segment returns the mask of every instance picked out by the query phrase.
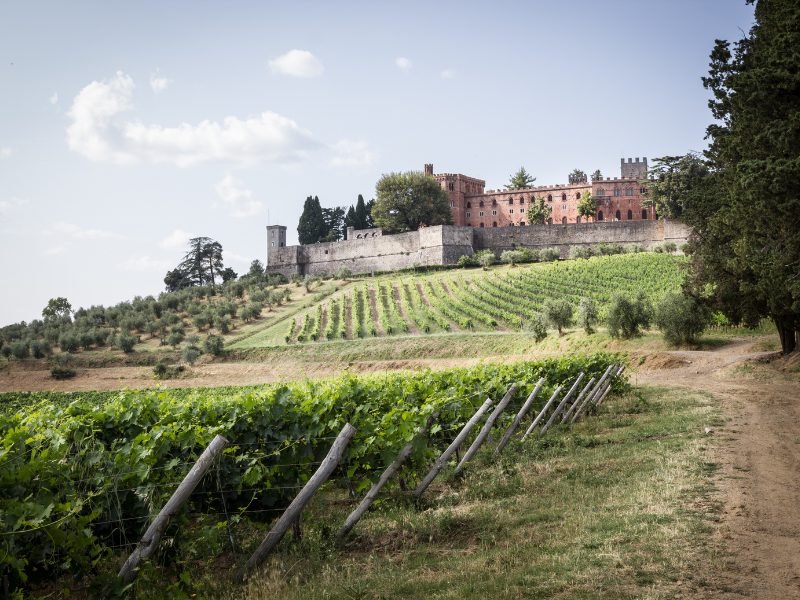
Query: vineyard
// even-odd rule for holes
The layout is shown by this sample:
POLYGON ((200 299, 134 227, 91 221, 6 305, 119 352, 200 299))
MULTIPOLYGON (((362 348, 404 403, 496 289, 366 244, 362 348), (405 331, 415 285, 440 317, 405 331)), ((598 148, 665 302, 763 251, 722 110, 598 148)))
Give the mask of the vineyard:
POLYGON ((359 339, 368 337, 465 331, 520 331, 540 311, 545 301, 552 298, 565 298, 576 307, 582 297, 592 298, 599 306, 601 321, 606 306, 616 293, 634 295, 643 291, 651 301, 658 301, 665 293, 678 290, 683 279, 682 258, 664 254, 643 253, 592 258, 484 271, 478 269, 412 276, 395 275, 360 281, 286 320, 232 345, 234 349, 282 344, 298 344, 337 339, 359 339))
MULTIPOLYGON (((200 535, 208 547, 223 547, 226 537, 233 540, 235 527, 246 521, 268 521, 280 514, 321 462, 337 433, 348 423, 356 429, 333 483, 360 497, 406 443, 415 442, 403 470, 405 483, 416 481, 488 397, 497 401, 506 394, 510 405, 496 423, 506 428, 539 378, 544 378, 535 406, 539 421, 561 388, 563 398, 547 427, 566 405, 566 387, 576 388, 581 377, 599 382, 618 356, 596 355, 502 365, 486 364, 469 369, 362 377, 344 376, 335 379, 282 385, 204 390, 169 390, 71 394, 7 394, 0 396, 0 511, 3 527, 0 567, 7 586, 45 579, 59 573, 88 574, 132 551, 146 527, 210 441, 220 434, 230 442, 173 523, 191 525, 192 534, 171 535, 171 554, 180 553, 180 543, 191 545, 200 535), (426 438, 414 437, 427 421, 430 427, 426 438)), ((355 289, 383 306, 376 323, 384 330, 400 320, 389 287, 355 289)), ((314 323, 303 331, 341 336, 344 303, 331 317, 310 311, 314 323)), ((615 389, 625 384, 620 380, 612 381, 615 389)))

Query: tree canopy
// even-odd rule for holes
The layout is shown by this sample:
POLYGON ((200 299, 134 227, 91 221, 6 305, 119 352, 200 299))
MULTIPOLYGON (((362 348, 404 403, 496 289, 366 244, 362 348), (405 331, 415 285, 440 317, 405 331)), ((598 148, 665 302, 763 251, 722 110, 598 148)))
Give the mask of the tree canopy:
POLYGON ((232 272, 227 272, 223 264, 221 244, 207 237, 197 237, 189 240, 188 245, 189 249, 178 266, 166 274, 164 281, 168 291, 175 291, 186 287, 216 284, 217 277, 224 278, 224 276, 230 277, 232 272))
POLYGON ((587 176, 585 172, 581 170, 576 168, 569 174, 568 178, 569 184, 586 183, 587 181, 587 176))
POLYGON ((643 205, 654 208, 658 215, 669 218, 680 218, 683 212, 684 204, 698 202, 688 196, 698 193, 701 181, 709 176, 709 166, 702 156, 695 153, 690 153, 680 156, 666 156, 654 159, 648 174, 647 187, 648 191, 643 205))
POLYGON ((530 204, 527 213, 528 222, 531 224, 546 224, 552 213, 552 207, 545 201, 543 197, 539 197, 530 204))
POLYGON ((42 311, 42 316, 45 322, 46 323, 58 321, 69 321, 72 311, 72 307, 66 297, 56 297, 49 300, 47 305, 42 311))
POLYGON ((447 195, 435 178, 420 172, 410 171, 402 173, 392 173, 382 176, 376 185, 376 197, 372 210, 372 217, 376 225, 382 228, 385 233, 397 233, 416 230, 423 225, 433 225, 452 224, 452 217, 447 195))
POLYGON ((770 317, 777 327, 784 354, 796 350, 800 325, 800 229, 796 220, 800 210, 800 59, 800 5, 794 0, 760 0, 755 6, 755 23, 747 36, 732 47, 727 41, 717 40, 711 55, 709 74, 702 81, 713 96, 709 103, 715 122, 706 129, 711 144, 706 152, 708 175, 697 180, 694 190, 684 201, 683 217, 695 229, 691 246, 693 266, 690 288, 697 295, 710 295, 716 307, 734 321, 755 325, 762 317, 770 317))
POLYGON ((327 227, 318 196, 308 196, 305 201, 303 211, 300 217, 297 228, 299 243, 304 245, 316 243, 325 237, 328 232, 327 227))
POLYGON ((511 176, 509 183, 505 185, 505 188, 509 190, 524 189, 530 188, 536 180, 536 178, 526 171, 523 165, 518 171, 511 176))
POLYGON ((582 194, 577 206, 577 210, 578 214, 584 217, 594 217, 597 209, 597 201, 587 189, 582 194))

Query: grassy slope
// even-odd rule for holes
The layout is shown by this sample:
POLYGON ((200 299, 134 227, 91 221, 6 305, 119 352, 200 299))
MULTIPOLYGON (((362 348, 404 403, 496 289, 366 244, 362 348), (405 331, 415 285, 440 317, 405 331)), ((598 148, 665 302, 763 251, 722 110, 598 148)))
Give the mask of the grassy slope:
MULTIPOLYGON (((342 521, 353 504, 334 491, 314 502, 304 522, 303 541, 284 540, 261 574, 251 580, 243 597, 321 598, 431 598, 544 597, 626 598, 687 596, 705 590, 704 573, 713 571, 712 554, 704 545, 712 514, 700 512, 698 506, 706 506, 707 476, 713 465, 707 465, 703 427, 717 423, 719 413, 709 396, 642 387, 621 399, 612 399, 596 416, 583 422, 571 432, 549 434, 544 441, 509 448, 501 460, 493 461, 488 451, 481 452, 463 479, 453 480, 446 475, 427 493, 420 511, 396 496, 386 500, 359 524, 344 547, 334 547, 329 531, 342 521)), ((241 588, 233 594, 243 598, 241 588)))
MULTIPOLYGON (((484 314, 494 306, 480 305, 468 307, 461 298, 477 295, 484 287, 495 288, 498 282, 515 298, 517 312, 505 307, 498 311, 497 326, 493 327, 473 318, 473 330, 467 331, 451 318, 432 307, 432 311, 450 323, 450 332, 463 333, 520 330, 514 318, 524 318, 540 306, 545 297, 568 297, 575 305, 581 296, 591 296, 600 304, 601 313, 613 294, 617 292, 635 293, 642 289, 654 300, 668 291, 678 290, 683 277, 681 267, 684 262, 682 257, 659 254, 644 253, 600 257, 588 259, 535 264, 515 267, 497 266, 486 271, 478 269, 448 271, 412 276, 406 273, 385 275, 367 280, 365 284, 377 291, 380 285, 387 283, 397 291, 405 321, 410 331, 419 330, 411 315, 413 308, 404 300, 403 285, 420 285, 426 294, 430 294, 428 283, 443 298, 448 297, 439 284, 444 282, 449 292, 449 301, 458 313, 464 309, 484 314)), ((284 317, 277 322, 265 323, 250 335, 233 339, 228 348, 235 350, 286 345, 285 338, 290 328, 291 319, 296 319, 298 327, 307 313, 313 316, 317 313, 319 303, 307 304, 308 308, 284 313, 284 317)), ((357 281, 321 301, 325 309, 332 300, 340 301, 365 283, 357 281)), ((431 335, 446 333, 436 322, 430 322, 431 335)), ((326 343, 323 336, 317 344, 326 343)), ((308 347, 315 343, 305 342, 308 347)), ((379 324, 379 333, 383 335, 379 324)))

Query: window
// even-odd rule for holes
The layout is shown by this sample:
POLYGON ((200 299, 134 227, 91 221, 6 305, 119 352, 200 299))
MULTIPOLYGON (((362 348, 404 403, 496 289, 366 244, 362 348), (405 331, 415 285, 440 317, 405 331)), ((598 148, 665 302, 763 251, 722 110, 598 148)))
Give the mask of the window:
POLYGON ((576 224, 580 224, 581 222, 581 218, 582 217, 578 216, 576 218, 576 224))
POLYGON ((562 193, 562 198, 561 196, 562 202, 566 202, 567 198, 567 197, 566 193, 562 193))
POLYGON ((492 205, 495 206, 497 205, 497 200, 493 198, 492 201, 492 205))
POLYGON ((640 194, 646 194, 647 192, 647 188, 645 187, 640 187, 640 194))
POLYGON ((621 190, 619 188, 615 188, 614 191, 614 196, 619 198, 621 190))
POLYGON ((513 197, 511 198, 509 198, 508 203, 509 205, 513 205, 514 204, 513 197))
POLYGON ((497 223, 498 222, 494 221, 492 226, 495 227, 497 227, 497 223))
POLYGON ((615 219, 618 221, 622 220, 621 219, 621 214, 619 210, 618 209, 615 213, 615 219))
POLYGON ((471 211, 467 211, 466 213, 466 217, 470 217, 471 215, 471 211))
POLYGON ((562 204, 562 210, 565 211, 567 210, 567 206, 566 204, 562 204))
POLYGON ((471 202, 468 201, 466 204, 466 208, 471 208, 471 202))
POLYGON ((453 208, 455 207, 455 204, 452 200, 450 203, 450 207, 453 208))
POLYGON ((483 207, 484 206, 484 202, 481 200, 479 203, 479 207, 483 207))
POLYGON ((580 196, 581 196, 580 192, 576 192, 575 197, 576 200, 580 200, 580 196))
POLYGON ((449 187, 448 185, 450 191, 454 191, 455 187, 453 182, 449 183, 449 187))
POLYGON ((466 225, 467 227, 471 227, 471 223, 469 222, 467 222, 466 225))
POLYGON ((562 218, 562 224, 565 225, 567 224, 567 217, 565 216, 563 217, 562 218))
POLYGON ((483 228, 484 227, 484 223, 482 221, 479 226, 481 227, 479 228, 483 228))
POLYGON ((509 214, 513 214, 514 213, 514 209, 512 208, 513 209, 509 209, 509 214))
POLYGON ((648 218, 648 213, 647 209, 643 209, 642 212, 642 220, 647 220, 648 218))
POLYGON ((627 220, 632 220, 633 218, 633 214, 632 210, 628 210, 627 213, 627 220))
POLYGON ((492 215, 495 216, 497 215, 497 211, 496 210, 492 210, 492 215))
POLYGON ((519 225, 521 226, 525 226, 525 222, 524 221, 520 221, 519 225))
POLYGON ((550 219, 549 217, 547 223, 551 225, 552 223, 553 225, 553 220, 551 216, 550 219))
POLYGON ((606 192, 605 192, 604 188, 598 188, 597 192, 597 196, 600 197, 601 197, 605 196, 606 192))
POLYGON ((599 211, 597 217, 597 221, 603 221, 604 219, 603 211, 599 211))
POLYGON ((552 195, 550 194, 548 194, 547 199, 548 202, 552 202, 552 195))
POLYGON ((482 217, 484 216, 484 211, 479 211, 479 216, 482 217))
POLYGON ((273 247, 275 246, 275 242, 273 240, 271 243, 272 248, 273 247))
POLYGON ((627 196, 633 196, 634 194, 633 188, 626 188, 624 191, 624 195, 627 196))

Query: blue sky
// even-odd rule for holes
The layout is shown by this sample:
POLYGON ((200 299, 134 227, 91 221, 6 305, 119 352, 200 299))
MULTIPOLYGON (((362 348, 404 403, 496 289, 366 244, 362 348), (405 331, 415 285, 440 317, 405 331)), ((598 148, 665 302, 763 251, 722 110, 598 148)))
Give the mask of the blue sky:
POLYGON ((181 259, 188 236, 205 235, 222 242, 226 265, 244 273, 253 258, 265 259, 265 224, 286 224, 292 244, 305 196, 317 194, 324 206, 353 204, 360 192, 369 200, 381 173, 417 169, 432 161, 436 172, 459 172, 485 179, 489 188, 499 188, 521 164, 543 184, 562 183, 573 167, 618 176, 620 157, 653 157, 704 149, 704 130, 710 119, 701 82, 715 38, 738 40, 752 23, 752 7, 731 0, 506 2, 136 2, 48 2, 3 0, 0 4, 0 252, 5 280, 0 298, 0 325, 38 317, 50 297, 66 296, 74 307, 113 303, 163 290, 163 275, 181 259))

